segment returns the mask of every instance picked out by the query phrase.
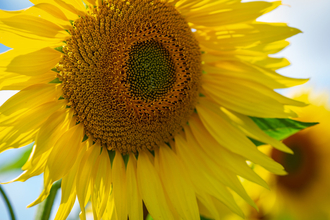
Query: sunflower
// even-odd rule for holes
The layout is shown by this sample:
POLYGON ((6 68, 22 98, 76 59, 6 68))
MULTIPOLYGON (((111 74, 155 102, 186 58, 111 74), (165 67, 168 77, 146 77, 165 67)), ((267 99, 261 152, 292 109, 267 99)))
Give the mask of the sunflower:
MULTIPOLYGON (((330 138, 328 134, 330 129, 330 114, 329 97, 325 93, 321 95, 314 92, 310 89, 303 89, 294 96, 295 99, 311 104, 303 109, 295 109, 299 116, 298 119, 307 122, 312 122, 319 121, 318 125, 303 130, 283 140, 284 143, 293 150, 294 154, 290 155, 274 149, 269 146, 263 146, 262 151, 268 154, 276 161, 282 164, 288 173, 288 175, 282 176, 276 176, 266 171, 257 165, 254 170, 267 181, 272 189, 272 191, 254 187, 251 183, 244 181, 243 185, 252 192, 251 197, 259 205, 260 211, 258 212, 242 204, 247 214, 247 219, 251 220, 260 219, 270 220, 275 219, 282 219, 284 215, 287 219, 298 220, 308 220, 312 219, 323 220, 330 219, 330 214, 329 210, 330 202, 330 193, 329 189, 330 181, 330 162, 329 164, 330 151, 329 146, 330 142, 330 138)), ((229 215, 225 220, 233 220, 238 219, 237 216, 229 215)), ((243 204, 241 198, 238 203, 243 204)))
POLYGON ((257 149, 248 137, 267 143, 284 152, 291 152, 285 145, 266 135, 252 120, 249 116, 265 118, 287 118, 296 116, 289 106, 305 106, 302 102, 293 100, 276 93, 273 89, 284 88, 303 83, 307 80, 289 78, 277 74, 276 70, 289 64, 285 58, 273 58, 269 56, 285 48, 289 44, 285 39, 301 31, 281 23, 264 23, 255 21, 258 17, 278 7, 281 2, 255 2, 243 3, 239 0, 129 0, 31 0, 35 5, 27 9, 13 12, 0 11, 0 42, 13 49, 0 55, 1 80, 0 89, 21 90, 0 107, 0 152, 34 143, 31 155, 23 168, 24 172, 12 181, 23 181, 40 174, 44 173, 44 188, 40 195, 30 206, 40 203, 48 196, 53 183, 62 179, 62 192, 61 203, 55 219, 66 219, 77 197, 81 208, 81 219, 85 219, 85 205, 91 200, 94 219, 143 219, 143 206, 154 219, 200 219, 200 215, 219 219, 219 207, 224 205, 237 215, 244 216, 233 197, 232 192, 238 193, 249 205, 256 206, 242 186, 238 176, 267 188, 266 182, 250 169, 246 162, 251 161, 276 174, 285 174, 283 167, 257 149))
POLYGON ((326 94, 318 95, 307 90, 304 90, 294 97, 305 102, 312 103, 307 107, 295 110, 299 116, 299 120, 310 122, 316 121, 320 122, 318 125, 305 129, 282 141, 296 153, 293 155, 285 155, 276 150, 272 150, 270 155, 278 162, 282 164, 290 175, 279 177, 273 177, 276 188, 276 193, 277 199, 276 204, 281 201, 282 205, 286 205, 285 209, 279 205, 279 208, 286 211, 296 219, 306 220, 309 219, 330 219, 330 214, 329 210, 330 200, 329 201, 330 193, 328 187, 330 183, 330 162, 329 164, 330 151, 329 147, 330 141, 329 133, 330 125, 330 113, 329 98, 326 94))

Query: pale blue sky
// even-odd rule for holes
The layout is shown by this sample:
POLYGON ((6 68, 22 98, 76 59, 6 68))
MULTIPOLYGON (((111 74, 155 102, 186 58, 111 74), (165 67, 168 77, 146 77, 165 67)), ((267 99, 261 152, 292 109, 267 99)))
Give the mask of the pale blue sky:
MULTIPOLYGON (((301 78, 311 78, 310 82, 306 85, 314 86, 318 91, 323 90, 330 91, 330 43, 329 39, 330 33, 330 18, 329 14, 330 8, 330 0, 283 0, 282 2, 288 6, 282 6, 271 13, 262 17, 261 20, 275 22, 285 22, 294 27, 301 29, 303 33, 289 39, 291 45, 275 56, 280 57, 286 57, 291 61, 292 65, 279 71, 282 75, 301 78)), ((30 179, 24 183, 14 183, 3 186, 10 198, 14 206, 18 220, 29 220, 34 218, 35 208, 26 209, 26 206, 36 199, 41 191, 42 183, 42 176, 30 179)), ((23 9, 32 5, 28 0, 0 0, 0 9, 11 10, 23 9)), ((13 160, 19 150, 10 150, 0 155, 0 165, 6 161, 13 160)), ((0 220, 10 220, 2 199, 0 196, 0 220)), ((7 181, 19 175, 20 171, 6 175, 0 174, 0 182, 7 181)), ((0 91, 0 105, 14 93, 12 92, 0 91)), ((0 44, 0 53, 10 48, 8 48, 0 44)), ((287 94, 290 90, 285 90, 281 93, 287 94)))

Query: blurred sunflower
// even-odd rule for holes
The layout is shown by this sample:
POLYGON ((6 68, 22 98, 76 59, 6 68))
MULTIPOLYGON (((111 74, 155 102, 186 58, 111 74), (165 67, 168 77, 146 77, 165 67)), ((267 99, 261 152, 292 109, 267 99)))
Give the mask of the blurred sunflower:
POLYGON ((257 22, 256 18, 278 7, 281 2, 258 2, 242 3, 238 0, 201 1, 197 0, 87 0, 30 0, 36 5, 25 10, 12 12, 0 11, 0 42, 13 49, 0 55, 1 89, 22 90, 0 107, 0 151, 21 147, 34 142, 32 153, 23 168, 24 172, 13 181, 24 181, 31 177, 44 173, 44 189, 32 206, 38 204, 48 196, 52 185, 56 181, 62 179, 62 194, 61 203, 55 219, 66 219, 77 197, 81 208, 81 219, 85 219, 85 207, 90 197, 94 219, 143 219, 143 204, 154 219, 201 219, 199 214, 219 220, 218 207, 224 204, 237 214, 244 216, 231 195, 233 190, 251 205, 255 205, 242 186, 237 175, 265 187, 266 183, 246 165, 246 159, 276 174, 285 174, 283 167, 257 149, 248 137, 267 143, 284 152, 291 152, 286 146, 265 134, 249 117, 278 118, 296 117, 288 106, 304 106, 302 102, 292 100, 273 91, 278 88, 285 88, 303 83, 307 80, 292 79, 277 74, 276 70, 289 64, 287 60, 267 56, 281 50, 289 44, 285 39, 301 31, 283 24, 257 22))
MULTIPOLYGON (((243 204, 246 213, 249 220, 263 219, 268 220, 282 219, 285 215, 287 219, 298 220, 308 220, 312 219, 323 220, 330 220, 330 214, 329 210, 330 202, 330 190, 328 189, 330 184, 330 164, 329 160, 330 156, 330 138, 329 134, 330 126, 330 114, 329 97, 325 94, 317 96, 310 91, 304 90, 293 98, 310 104, 309 106, 299 109, 295 109, 299 116, 298 120, 309 122, 319 122, 318 125, 305 129, 287 138, 282 141, 295 153, 292 155, 286 154, 270 147, 264 146, 262 151, 268 154, 276 161, 283 165, 288 174, 283 176, 275 176, 256 165, 254 170, 268 182, 272 190, 270 191, 252 186, 252 184, 245 181, 243 185, 252 192, 251 196, 260 208, 259 213, 243 204)), ((232 215, 224 219, 229 220, 239 219, 232 215)))
POLYGON ((329 210, 330 202, 330 190, 328 189, 330 184, 330 165, 329 161, 330 155, 330 137, 329 133, 330 127, 330 114, 329 97, 325 95, 316 96, 310 92, 305 91, 295 97, 297 99, 311 104, 307 107, 295 110, 299 116, 299 120, 309 122, 319 122, 319 125, 307 128, 284 140, 283 142, 294 151, 294 155, 285 155, 276 150, 272 150, 271 154, 272 158, 283 165, 288 173, 288 176, 275 177, 276 193, 279 201, 275 204, 281 203, 280 209, 288 211, 295 219, 303 220, 316 219, 320 220, 325 219, 330 219, 330 214, 329 210))

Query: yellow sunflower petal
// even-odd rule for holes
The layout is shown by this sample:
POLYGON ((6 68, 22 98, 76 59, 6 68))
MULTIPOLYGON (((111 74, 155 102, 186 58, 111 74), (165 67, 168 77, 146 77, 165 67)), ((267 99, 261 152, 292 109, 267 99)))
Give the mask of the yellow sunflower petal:
POLYGON ((267 54, 273 54, 277 53, 281 51, 290 44, 290 42, 286 40, 279 40, 281 41, 277 41, 266 44, 261 44, 252 48, 250 48, 250 50, 257 51, 261 51, 267 54))
POLYGON ((62 0, 62 1, 67 3, 68 4, 72 5, 73 7, 81 11, 85 11, 86 9, 83 3, 83 1, 79 0, 62 0))
MULTIPOLYGON (((61 38, 61 36, 64 36, 65 32, 60 32, 58 33, 56 38, 43 37, 30 32, 26 31, 22 34, 19 29, 16 28, 16 29, 6 25, 0 21, 0 35, 0 42, 5 45, 11 48, 16 48, 23 49, 30 48, 28 49, 34 48, 36 51, 36 49, 45 47, 50 46, 54 46, 54 47, 62 45, 62 43, 63 39, 58 39, 57 37, 61 38)), ((16 16, 11 16, 14 14, 10 13, 10 16, 1 16, 8 20, 12 19, 18 23, 21 18, 16 18, 16 16)), ((46 25, 42 23, 40 24, 35 26, 34 29, 42 29, 42 25, 46 25)), ((34 18, 33 17, 35 16, 26 15, 22 15, 25 16, 34 18)), ((1 11, 1 15, 3 15, 3 11, 1 11)), ((33 18, 32 21, 29 21, 33 23, 33 18)), ((38 31, 41 32, 42 30, 38 31)))
POLYGON ((69 20, 74 20, 78 18, 78 15, 76 14, 76 10, 72 9, 73 7, 72 5, 65 2, 61 0, 30 0, 33 4, 38 5, 36 4, 41 4, 45 3, 46 4, 50 4, 54 6, 59 8, 65 15, 69 20))
POLYGON ((1 129, 0 136, 1 143, 0 148, 0 152, 12 148, 16 148, 27 145, 32 142, 35 137, 36 132, 38 131, 40 127, 47 118, 57 110, 63 107, 63 103, 58 101, 52 101, 54 102, 49 102, 41 105, 29 111, 25 114, 23 114, 18 117, 16 117, 17 123, 14 123, 13 127, 6 127, 3 129, 1 129))
POLYGON ((62 190, 61 199, 61 203, 59 207, 54 220, 62 220, 67 219, 68 216, 72 209, 76 199, 76 194, 75 183, 76 170, 74 170, 75 172, 70 172, 67 176, 63 177, 61 184, 61 192, 62 190))
POLYGON ((284 105, 288 105, 305 106, 306 104, 285 97, 268 88, 267 87, 249 80, 239 82, 235 78, 229 77, 222 81, 216 81, 209 77, 205 73, 204 78, 203 90, 209 95, 218 103, 222 106, 240 113, 251 116, 262 117, 280 117, 285 118, 290 117, 294 117, 297 115, 291 111, 287 110, 284 105))
POLYGON ((307 82, 310 79, 299 79, 283 76, 279 74, 274 71, 271 72, 265 73, 275 80, 280 83, 281 83, 287 87, 290 87, 303 84, 307 82))
MULTIPOLYGON (((228 74, 233 71, 236 76, 239 72, 248 71, 251 75, 259 75, 259 78, 253 78, 248 75, 242 74, 242 78, 248 78, 256 80, 261 82, 271 88, 285 88, 289 87, 287 83, 283 84, 278 81, 275 81, 272 75, 277 69, 285 67, 291 64, 287 59, 283 58, 276 58, 270 57, 265 53, 249 50, 245 50, 241 49, 218 52, 208 50, 202 47, 201 49, 205 52, 201 55, 205 61, 204 67, 204 71, 210 73, 210 72, 205 69, 213 69, 212 73, 220 73, 220 72, 219 69, 228 69, 221 73, 228 74), (249 69, 254 69, 254 71, 250 71, 249 69), (263 81, 264 78, 267 81, 263 81)), ((298 81, 291 78, 292 82, 294 82, 298 85, 303 83, 307 81, 306 79, 298 81)))
POLYGON ((170 220, 174 219, 171 212, 168 204, 165 197, 164 192, 159 176, 150 160, 147 152, 142 151, 139 155, 137 162, 137 177, 139 189, 141 193, 142 198, 149 212, 153 218, 158 219, 170 220), (160 210, 159 207, 163 207, 160 210))
POLYGON ((29 15, 17 15, 7 18, 0 18, 0 28, 5 31, 20 35, 24 35, 26 37, 34 39, 41 40, 49 41, 49 43, 60 42, 64 39, 69 36, 67 32, 59 26, 50 21, 37 17, 29 15))
MULTIPOLYGON (((234 174, 223 167, 219 164, 216 164, 216 161, 212 161, 202 150, 197 144, 193 137, 189 127, 187 125, 185 131, 189 142, 185 142, 181 136, 182 135, 178 135, 176 141, 178 145, 178 156, 180 153, 180 159, 184 160, 187 167, 194 166, 190 168, 194 171, 197 175, 206 171, 210 175, 207 179, 211 179, 210 176, 214 176, 212 181, 218 181, 219 185, 223 185, 228 187, 232 189, 251 205, 256 207, 254 203, 248 195, 237 178, 236 174, 234 174)), ((198 191, 199 194, 203 195, 203 191, 198 191)), ((200 181, 204 181, 203 178, 200 178, 200 181)), ((235 206, 230 208, 235 210, 235 206)), ((198 180, 193 181, 197 182, 198 180)))
POLYGON ((57 85, 51 84, 36 84, 22 90, 11 97, 0 107, 1 119, 5 121, 6 116, 10 116, 14 115, 16 116, 28 110, 38 106, 47 102, 56 100, 60 97, 61 93, 60 89, 57 85))
POLYGON ((42 4, 37 4, 33 7, 43 10, 49 14, 50 14, 54 17, 61 20, 68 22, 69 20, 66 16, 59 8, 52 4, 46 3, 40 3, 42 4))
POLYGON ((25 54, 20 55, 16 54, 21 52, 20 51, 12 50, 5 53, 1 55, 0 68, 7 68, 3 71, 17 73, 25 75, 37 75, 47 73, 50 69, 54 68, 60 59, 62 54, 54 49, 47 47, 49 48, 44 48, 36 51, 25 54))
MULTIPOLYGON (((58 180, 65 176, 70 170, 73 166, 75 162, 78 157, 74 154, 68 154, 65 152, 63 152, 64 159, 62 158, 56 158, 60 160, 57 161, 53 159, 52 154, 49 156, 45 167, 44 176, 44 188, 42 192, 36 200, 27 207, 31 207, 40 203, 47 198, 50 192, 53 183, 58 180), (65 160, 65 156, 71 156, 66 162, 65 160), (74 157, 73 160, 70 158, 74 157)), ((53 149, 52 153, 60 155, 56 152, 71 148, 61 148, 57 145, 63 146, 63 142, 69 143, 67 142, 73 135, 73 133, 82 133, 78 130, 82 126, 76 126, 63 134, 61 139, 57 142, 53 149)), ((76 153, 80 151, 76 146, 72 146, 76 153)), ((79 145, 82 149, 81 143, 76 141, 75 145, 79 145)))
POLYGON ((116 154, 113 163, 112 175, 114 200, 118 220, 126 220, 127 218, 127 199, 126 195, 127 191, 126 182, 126 176, 125 165, 121 154, 117 153, 116 154))
MULTIPOLYGON (((189 172, 190 177, 191 177, 195 187, 196 194, 199 195, 207 194, 215 196, 219 200, 230 209, 238 215, 243 216, 243 213, 237 205, 233 197, 226 187, 220 182, 213 177, 211 173, 208 173, 201 169, 199 165, 196 160, 187 159, 185 154, 181 158, 185 163, 186 167, 189 172)), ((183 148, 184 145, 187 145, 187 143, 184 143, 183 139, 178 136, 177 141, 178 148, 183 148)))
POLYGON ((44 157, 48 157, 53 147, 56 142, 61 136, 62 132, 66 132, 69 128, 69 121, 73 114, 73 112, 69 110, 65 109, 60 109, 53 113, 45 122, 40 128, 36 136, 35 146, 28 160, 22 168, 23 170, 32 169, 35 164, 44 157))
POLYGON ((200 120, 197 116, 193 116, 189 122, 190 127, 194 136, 199 144, 204 150, 208 155, 209 157, 215 161, 222 161, 222 165, 228 169, 242 177, 258 184, 268 189, 267 183, 259 176, 250 169, 245 162, 246 158, 245 157, 230 153, 230 152, 225 149, 212 137, 210 133, 208 133, 206 129, 200 120))
POLYGON ((183 10, 188 8, 195 4, 200 2, 200 0, 179 0, 177 4, 176 3, 176 7, 180 10, 183 11, 183 10))
POLYGON ((117 217, 114 201, 114 195, 112 191, 109 196, 108 203, 107 201, 107 206, 105 214, 104 214, 102 219, 111 220, 116 220, 117 218, 117 217))
POLYGON ((72 17, 72 14, 75 14, 76 16, 73 15, 76 19, 77 17, 77 15, 82 16, 86 15, 85 14, 84 11, 86 10, 81 0, 79 4, 77 0, 54 0, 55 2, 63 8, 67 10, 67 11, 71 13, 69 14, 66 13, 67 16, 71 19, 70 17, 72 17))
POLYGON ((142 199, 139 191, 137 185, 137 169, 136 171, 137 162, 134 154, 130 154, 126 172, 127 176, 126 178, 127 182, 127 207, 128 215, 130 219, 143 220, 143 214, 142 199))
POLYGON ((88 149, 82 159, 78 169, 80 170, 77 175, 76 185, 77 195, 80 206, 81 211, 80 218, 84 220, 86 220, 85 207, 85 206, 88 201, 90 193, 90 179, 93 167, 98 156, 99 156, 101 148, 96 145, 94 145, 88 149))
POLYGON ((31 76, 23 75, 15 73, 2 72, 0 78, 0 90, 22 90, 27 87, 34 84, 45 84, 50 82, 55 79, 53 70, 46 73, 41 75, 31 76))
POLYGON ((255 82, 264 84, 273 89, 284 88, 284 85, 278 82, 273 80, 271 77, 266 75, 264 70, 253 65, 239 61, 221 61, 212 66, 207 64, 203 65, 203 70, 207 73, 202 77, 211 78, 214 80, 219 80, 219 78, 227 77, 231 77, 240 80, 252 80, 255 82))
POLYGON ((83 149, 82 142, 84 134, 84 128, 80 123, 67 131, 63 134, 55 144, 48 158, 44 176, 45 179, 49 178, 53 181, 57 181, 66 175, 70 170, 74 164, 77 158, 76 154, 78 154, 83 149))
POLYGON ((197 195, 198 201, 197 199, 200 214, 204 217, 207 217, 216 220, 220 220, 220 217, 219 212, 214 205, 214 204, 210 196, 205 193, 200 192, 199 191, 197 195))
POLYGON ((261 15, 273 10, 281 4, 281 1, 273 2, 253 2, 230 4, 227 3, 223 4, 223 1, 218 1, 211 4, 197 8, 188 12, 184 13, 188 22, 190 22, 199 25, 211 27, 222 26, 241 22, 246 21, 254 20, 261 15), (212 14, 209 13, 211 10, 212 14))
POLYGON ((64 43, 56 39, 42 38, 31 38, 33 37, 27 38, 15 32, 6 32, 8 31, 0 29, 0 43, 3 44, 8 47, 13 48, 20 48, 29 49, 34 48, 32 49, 42 48, 46 47, 51 46, 55 47, 60 46, 64 43))
POLYGON ((228 110, 223 108, 219 109, 219 111, 223 111, 228 117, 228 121, 232 121, 234 125, 238 127, 240 129, 248 136, 264 143, 267 143, 280 150, 284 152, 291 153, 293 153, 291 149, 286 146, 281 142, 276 140, 273 138, 269 136, 258 127, 252 120, 252 119, 244 115, 238 113, 232 112, 228 110))
POLYGON ((200 99, 200 104, 196 106, 196 108, 203 123, 206 128, 215 139, 223 146, 234 153, 241 155, 254 162, 264 167, 270 171, 274 173, 281 174, 285 174, 284 169, 281 165, 277 163, 267 156, 259 151, 251 141, 241 132, 235 128, 231 125, 224 119, 218 114, 213 110, 217 107, 211 105, 210 102, 205 101, 202 99, 200 99))
POLYGON ((111 166, 109 156, 107 151, 103 149, 97 160, 95 164, 92 172, 93 174, 91 183, 93 188, 91 198, 92 205, 93 211, 93 216, 95 220, 101 219, 105 211, 107 203, 109 198, 110 192, 112 175, 111 170, 111 166))
POLYGON ((158 163, 159 169, 159 175, 161 178, 165 191, 169 197, 170 200, 182 219, 199 219, 198 207, 197 205, 196 196, 192 187, 192 184, 187 176, 185 176, 185 171, 182 167, 179 160, 170 148, 166 146, 162 146, 157 150, 155 152, 155 163, 158 163))
POLYGON ((96 0, 86 0, 87 2, 85 3, 89 3, 94 6, 96 5, 96 0))
MULTIPOLYGON (((278 69, 283 68, 290 65, 290 63, 287 59, 283 58, 278 58, 268 57, 262 60, 263 61, 258 61, 254 62, 254 64, 262 67, 263 68, 269 69, 275 71, 278 69)), ((308 82, 306 81, 308 80, 304 79, 303 78, 304 82, 308 82)))
POLYGON ((94 6, 99 6, 103 4, 102 1, 103 0, 87 0, 87 2, 88 2, 94 6))
POLYGON ((264 47, 268 46, 268 43, 270 43, 282 40, 302 32, 298 29, 290 27, 283 23, 277 23, 267 24, 269 23, 255 22, 257 23, 245 24, 237 24, 230 26, 226 26, 222 28, 217 28, 214 30, 210 30, 208 29, 204 30, 200 28, 198 31, 194 32, 195 35, 202 45, 212 50, 231 50, 239 48, 244 48, 257 49, 254 47, 264 45, 264 47))
POLYGON ((54 220, 66 220, 69 214, 72 209, 76 199, 76 182, 77 170, 86 149, 84 149, 78 154, 77 159, 74 165, 67 175, 66 176, 62 178, 61 187, 61 202, 57 213, 54 220))
POLYGON ((66 29, 70 27, 70 23, 68 19, 65 15, 59 8, 52 4, 46 3, 40 3, 42 4, 37 4, 29 8, 23 10, 17 11, 0 11, 0 19, 3 18, 9 18, 16 15, 25 15, 39 17, 53 22, 53 23, 58 25, 66 29))

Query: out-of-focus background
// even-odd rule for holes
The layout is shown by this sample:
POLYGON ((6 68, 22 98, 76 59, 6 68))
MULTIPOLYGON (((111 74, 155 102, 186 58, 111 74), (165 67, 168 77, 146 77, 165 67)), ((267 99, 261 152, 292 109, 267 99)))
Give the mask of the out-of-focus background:
MULTIPOLYGON (((287 23, 291 26, 301 29, 303 33, 290 38, 291 45, 281 52, 275 55, 278 57, 287 57, 291 62, 291 66, 281 69, 279 73, 286 76, 301 78, 312 78, 306 85, 311 86, 319 92, 324 90, 330 93, 330 42, 329 38, 330 34, 330 18, 329 14, 330 8, 330 0, 282 0, 283 6, 282 6, 270 13, 265 15, 259 19, 260 21, 275 22, 283 22, 287 23)), ((2 185, 13 205, 18 220, 28 220, 33 219, 36 211, 36 206, 28 209, 25 207, 35 200, 41 191, 43 182, 42 176, 38 176, 23 183, 20 182, 2 185)), ((5 10, 18 10, 33 6, 28 0, 0 0, 0 9, 5 10)), ((17 148, 16 150, 10 150, 0 154, 0 166, 11 161, 15 160, 22 150, 17 148)), ((6 182, 18 176, 20 171, 0 173, 0 182, 6 182)), ((0 197, 0 220, 6 220, 10 219, 2 197, 0 197)), ((0 104, 4 103, 7 99, 15 93, 15 91, 0 91, 0 104)), ((51 219, 53 219, 60 202, 59 192, 52 211, 51 219)), ((76 205, 70 218, 76 217, 80 209, 76 205)), ((284 94, 290 94, 295 88, 278 91, 284 94)), ((10 49, 10 48, 0 44, 0 53, 10 49)))

